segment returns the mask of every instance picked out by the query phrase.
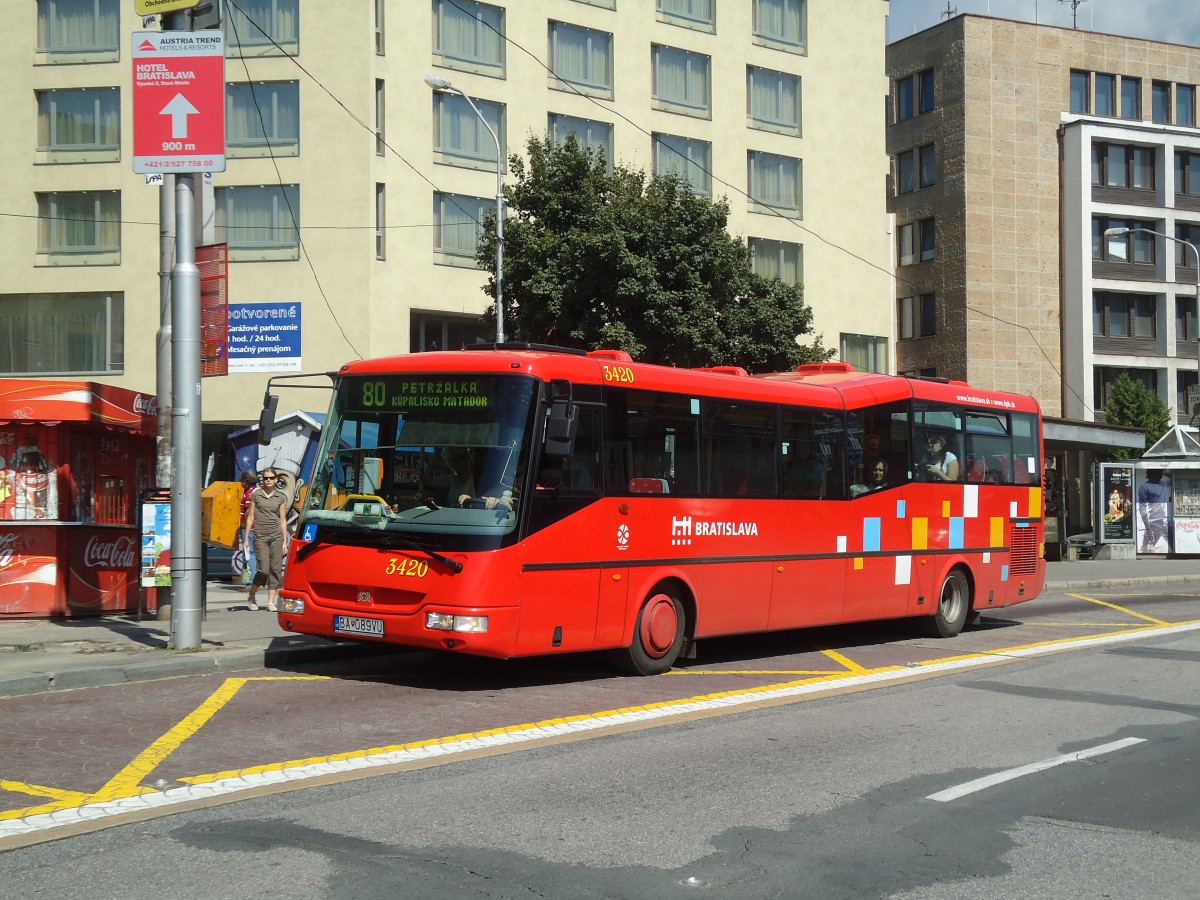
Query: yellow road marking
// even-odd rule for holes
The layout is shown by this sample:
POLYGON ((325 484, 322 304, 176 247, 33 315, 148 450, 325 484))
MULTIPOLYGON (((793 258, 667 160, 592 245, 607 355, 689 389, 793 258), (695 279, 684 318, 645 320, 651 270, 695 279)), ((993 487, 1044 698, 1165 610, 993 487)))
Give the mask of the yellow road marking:
MULTIPOLYGON (((0 821, 80 807, 91 803, 120 799, 158 791, 139 784, 172 753, 203 726, 238 693, 245 684, 252 681, 299 681, 328 680, 328 676, 267 676, 248 678, 229 678, 199 706, 166 732, 98 790, 90 793, 69 791, 35 786, 38 790, 20 791, 49 798, 51 802, 32 807, 0 812, 0 821)), ((25 784, 21 782, 0 781, 0 786, 25 784)))
POLYGON ((1170 624, 1165 621, 1148 616, 1118 605, 1080 594, 1070 594, 1070 596, 1110 608, 1129 615, 1139 618, 1157 625, 1165 625, 1170 624))
POLYGON ((56 788, 16 781, 0 780, 0 790, 16 793, 22 793, 34 796, 63 800, 71 800, 81 803, 89 796, 85 793, 63 790, 56 788))
POLYGON ((798 675, 830 675, 843 674, 840 672, 833 672, 826 670, 744 670, 694 669, 690 668, 681 670, 673 669, 664 674, 671 675, 798 675))
POLYGON ((844 666, 847 670, 856 674, 864 674, 870 671, 839 653, 831 649, 822 649, 820 652, 832 659, 840 665, 844 666))

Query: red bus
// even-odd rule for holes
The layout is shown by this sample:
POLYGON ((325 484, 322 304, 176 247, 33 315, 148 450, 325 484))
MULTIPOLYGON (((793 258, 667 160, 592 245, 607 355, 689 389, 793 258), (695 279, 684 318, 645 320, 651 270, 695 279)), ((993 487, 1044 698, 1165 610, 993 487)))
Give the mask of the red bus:
POLYGON ((802 366, 792 372, 753 376, 736 367, 691 370, 637 363, 622 351, 576 351, 510 344, 349 363, 333 376, 333 395, 280 593, 280 624, 290 631, 503 658, 608 649, 622 669, 643 675, 666 671, 702 638, 912 616, 932 635, 954 637, 978 612, 1033 599, 1044 584, 1041 417, 1033 398, 976 389, 961 382, 862 373, 841 362, 802 366))

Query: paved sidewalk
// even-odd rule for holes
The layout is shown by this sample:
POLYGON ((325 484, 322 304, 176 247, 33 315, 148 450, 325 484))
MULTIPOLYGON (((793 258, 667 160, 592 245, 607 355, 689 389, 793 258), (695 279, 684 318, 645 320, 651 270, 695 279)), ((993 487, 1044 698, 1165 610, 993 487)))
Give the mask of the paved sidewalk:
MULTIPOLYGON (((276 616, 264 610, 249 611, 245 593, 236 585, 208 582, 207 615, 201 626, 202 648, 186 653, 169 649, 169 623, 147 615, 140 623, 135 615, 115 615, 90 618, 0 622, 0 697, 207 673, 277 667, 390 652, 391 648, 291 634, 279 627, 276 616)), ((1142 559, 1048 563, 1046 589, 1062 591, 1200 581, 1200 560, 1142 559)))

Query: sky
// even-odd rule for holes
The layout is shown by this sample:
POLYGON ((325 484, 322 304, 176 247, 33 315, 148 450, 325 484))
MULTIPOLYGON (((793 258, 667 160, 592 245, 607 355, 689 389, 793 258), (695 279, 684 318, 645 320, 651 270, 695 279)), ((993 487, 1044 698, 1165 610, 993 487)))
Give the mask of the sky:
MULTIPOLYGON (((1131 37, 1136 37, 1200 47, 1200 3, 1195 0, 1080 0, 1074 9, 1078 29, 1131 37)), ((970 13, 1068 28, 1072 26, 1072 0, 949 0, 949 6, 960 14, 970 13)), ((947 8, 947 0, 890 0, 890 15, 887 41, 891 42, 938 24, 947 8)))

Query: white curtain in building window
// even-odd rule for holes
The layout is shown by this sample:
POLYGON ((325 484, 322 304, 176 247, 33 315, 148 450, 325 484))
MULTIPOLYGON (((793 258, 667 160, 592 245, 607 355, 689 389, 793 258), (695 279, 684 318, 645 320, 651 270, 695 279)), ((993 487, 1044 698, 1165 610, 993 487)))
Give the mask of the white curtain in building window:
POLYGON ((752 269, 756 275, 769 279, 777 279, 786 284, 793 285, 798 284, 801 279, 800 265, 801 249, 800 244, 757 238, 750 238, 750 247, 752 254, 752 269))
POLYGON ((563 80, 597 87, 610 87, 610 82, 608 61, 611 38, 609 34, 559 23, 552 23, 552 58, 554 74, 563 80))
POLYGON ((40 149, 115 148, 119 146, 119 92, 115 89, 83 90, 62 90, 38 92, 38 144, 40 149))
POLYGON ((38 32, 39 48, 51 51, 117 49, 119 44, 119 0, 37 0, 38 32))
POLYGON ((750 156, 750 194, 754 201, 781 208, 798 210, 800 206, 800 160, 772 154, 751 151, 750 156))
POLYGON ((662 12, 692 19, 698 21, 711 23, 713 19, 713 6, 714 0, 659 0, 658 7, 662 12))
POLYGON ((495 202, 480 198, 454 194, 436 193, 434 197, 434 213, 437 226, 435 231, 436 251, 461 256, 474 257, 482 229, 482 223, 489 208, 494 208, 495 202))
POLYGON ((69 252, 97 252, 118 250, 120 241, 120 193, 110 192, 67 192, 38 194, 39 218, 39 251, 48 253, 69 252))
POLYGON ((453 2, 438 0, 435 18, 437 29, 437 49, 446 56, 492 65, 499 65, 502 57, 502 11, 496 7, 460 0, 453 2))
POLYGON ((709 104, 709 57, 665 46, 654 46, 654 95, 658 99, 693 107, 707 109, 709 104))
POLYGON ((298 188, 294 185, 278 186, 218 188, 215 217, 218 242, 227 242, 231 248, 292 248, 298 246, 298 221, 300 212, 298 188))
MULTIPOLYGON (((492 163, 496 161, 496 145, 487 129, 466 100, 459 95, 446 92, 437 92, 434 100, 437 111, 439 150, 450 153, 492 163)), ((480 113, 496 133, 503 147, 502 130, 500 126, 499 105, 491 102, 475 100, 480 113)))
POLYGON ((799 44, 801 40, 801 12, 804 0, 755 0, 754 28, 757 34, 790 43, 799 44))
POLYGON ((232 145, 256 145, 296 143, 299 137, 299 109, 298 86, 297 82, 276 82, 272 83, 227 83, 226 141, 232 145))
POLYGON ((798 126, 799 122, 799 77, 766 69, 751 67, 749 77, 749 111, 752 118, 779 125, 798 126))
POLYGON ((120 295, 93 293, 64 294, 0 295, 0 372, 7 374, 39 374, 105 372, 118 368, 123 361, 122 326, 123 305, 120 295))
POLYGON ((655 175, 678 174, 688 183, 693 193, 708 196, 711 192, 711 146, 709 142, 672 135, 654 134, 655 175))
POLYGON ((613 155, 613 128, 612 124, 576 117, 551 113, 549 117, 549 129, 552 140, 557 144, 563 143, 569 134, 574 134, 579 144, 587 149, 603 151, 607 169, 611 171, 613 155))
POLYGON ((240 0, 235 4, 226 4, 226 30, 231 46, 246 45, 295 44, 298 40, 298 0, 240 0))

